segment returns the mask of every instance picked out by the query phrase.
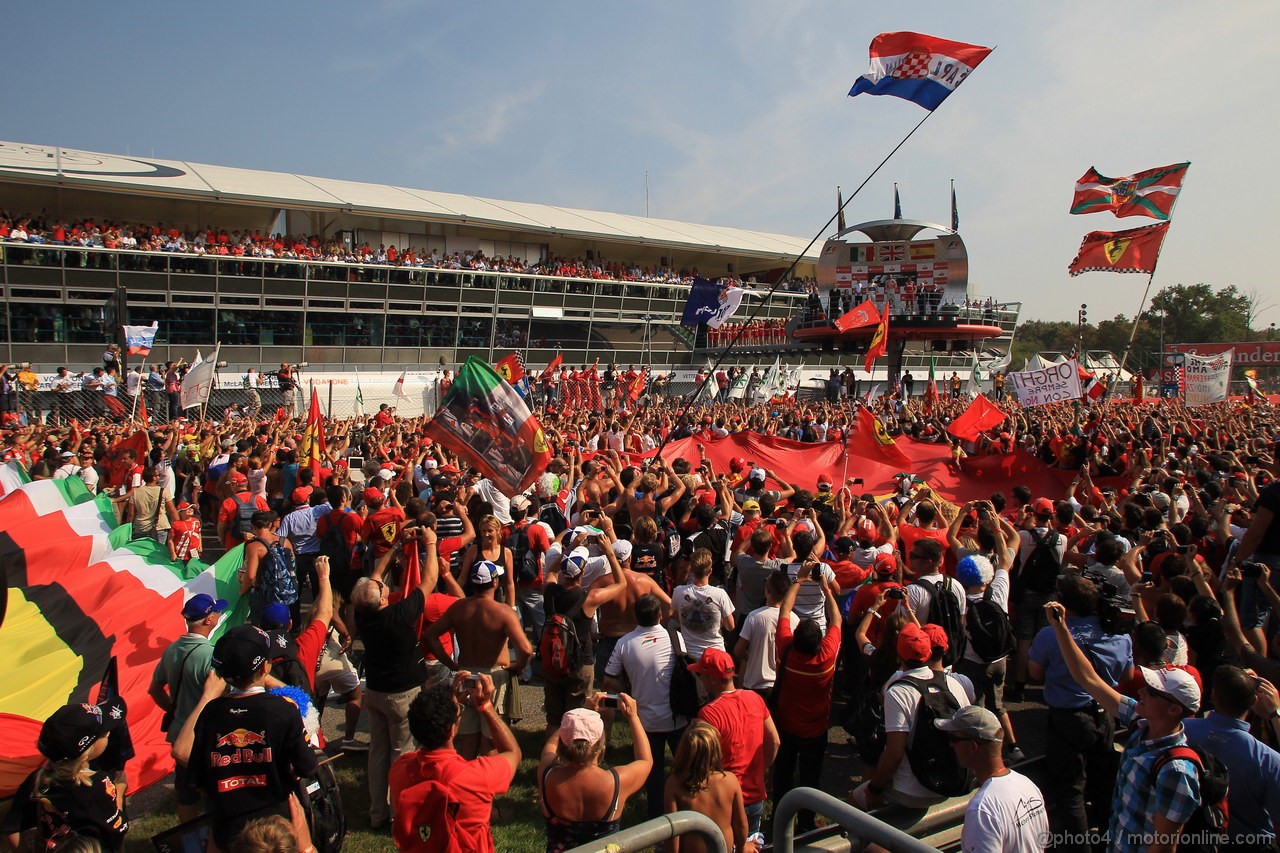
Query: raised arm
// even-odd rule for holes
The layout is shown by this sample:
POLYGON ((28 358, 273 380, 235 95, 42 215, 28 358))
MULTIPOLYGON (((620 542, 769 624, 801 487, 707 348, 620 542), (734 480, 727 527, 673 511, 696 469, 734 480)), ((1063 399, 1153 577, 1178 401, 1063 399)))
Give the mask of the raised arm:
POLYGON ((1105 682, 1097 673, 1068 630, 1065 620, 1066 609, 1058 602, 1051 602, 1045 605, 1045 612, 1054 631, 1061 653, 1073 679, 1108 713, 1114 717, 1119 715, 1119 709, 1125 697, 1105 682))

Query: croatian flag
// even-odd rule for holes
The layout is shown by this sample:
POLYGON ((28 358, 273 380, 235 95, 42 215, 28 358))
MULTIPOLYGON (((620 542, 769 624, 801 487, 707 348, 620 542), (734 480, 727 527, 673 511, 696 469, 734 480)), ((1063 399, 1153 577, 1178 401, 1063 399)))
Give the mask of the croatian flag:
POLYGON ((158 322, 154 322, 149 326, 135 326, 127 325, 123 326, 126 342, 128 355, 135 355, 146 356, 151 352, 158 329, 158 322))
POLYGON ((870 70, 856 81, 848 95, 852 97, 861 94, 890 95, 911 101, 931 111, 937 108, 991 52, 992 48, 952 41, 912 32, 897 32, 879 34, 870 44, 870 70))

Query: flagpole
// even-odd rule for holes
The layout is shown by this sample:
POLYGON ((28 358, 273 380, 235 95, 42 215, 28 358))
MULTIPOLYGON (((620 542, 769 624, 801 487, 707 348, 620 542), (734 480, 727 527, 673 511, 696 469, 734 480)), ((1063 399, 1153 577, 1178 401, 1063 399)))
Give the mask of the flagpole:
POLYGON ((332 418, 333 390, 333 381, 331 378, 328 382, 328 394, 327 417, 332 418))
MULTIPOLYGON (((786 271, 763 296, 745 322, 741 323, 733 338, 727 344, 708 375, 685 403, 676 420, 684 417, 699 398, 707 382, 713 380, 715 371, 739 342, 746 330, 781 287, 787 282, 807 253, 839 218, 847 206, 867 185, 897 152, 923 125, 936 112, 936 108, 929 111, 889 152, 866 177, 828 220, 822 226, 804 248, 796 256, 786 271)), ((655 451, 655 455, 659 458, 670 438, 670 431, 655 451)))

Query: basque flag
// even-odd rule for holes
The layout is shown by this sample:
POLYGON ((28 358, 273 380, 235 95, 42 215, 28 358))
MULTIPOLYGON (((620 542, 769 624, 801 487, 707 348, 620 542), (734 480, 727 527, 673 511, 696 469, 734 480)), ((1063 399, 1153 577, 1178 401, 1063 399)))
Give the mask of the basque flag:
POLYGON ((146 356, 151 352, 158 329, 158 322, 154 322, 149 326, 123 325, 128 355, 135 355, 146 356))
POLYGON ((992 48, 952 41, 910 32, 880 33, 870 44, 870 70, 857 80, 849 92, 850 97, 862 94, 889 95, 909 100, 930 111, 936 109, 990 53, 992 48))

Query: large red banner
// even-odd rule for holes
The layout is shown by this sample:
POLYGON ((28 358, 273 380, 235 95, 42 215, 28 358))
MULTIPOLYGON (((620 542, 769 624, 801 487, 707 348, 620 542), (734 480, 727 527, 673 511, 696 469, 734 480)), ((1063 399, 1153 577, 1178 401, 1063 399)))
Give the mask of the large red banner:
POLYGON ((1169 345, 1165 348, 1169 351, 1209 356, 1221 354, 1233 349, 1235 349, 1234 366, 1262 366, 1280 364, 1280 342, 1235 342, 1233 343, 1200 343, 1169 345))

